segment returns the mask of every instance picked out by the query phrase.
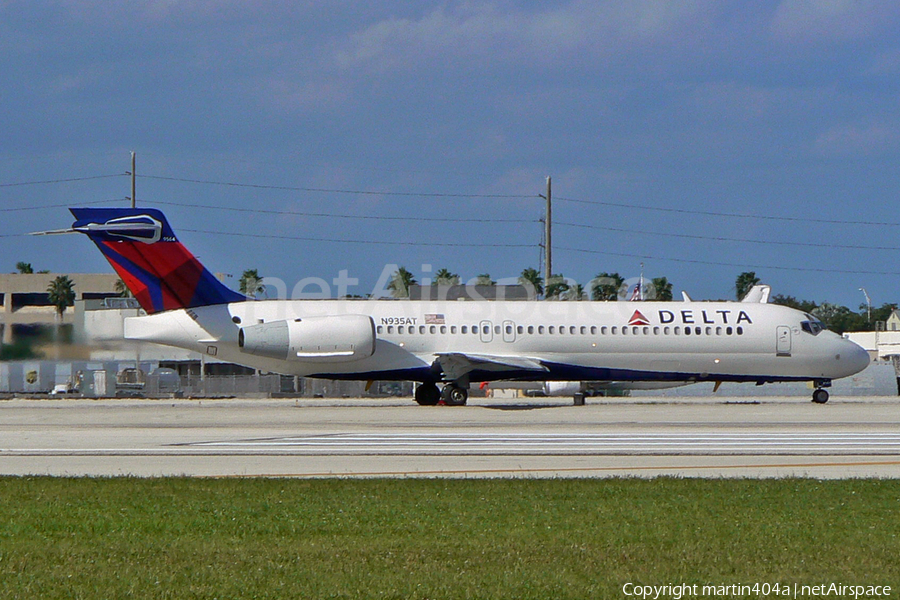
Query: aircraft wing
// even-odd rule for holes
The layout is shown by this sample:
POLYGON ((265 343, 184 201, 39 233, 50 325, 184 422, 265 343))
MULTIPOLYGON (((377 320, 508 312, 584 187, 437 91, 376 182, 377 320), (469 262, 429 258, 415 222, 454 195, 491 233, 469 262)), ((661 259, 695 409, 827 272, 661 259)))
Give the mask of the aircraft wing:
POLYGON ((479 354, 459 353, 437 353, 437 360, 447 380, 456 380, 474 370, 497 372, 501 379, 504 371, 525 371, 545 372, 549 370, 537 360, 525 357, 515 356, 502 356, 479 354))

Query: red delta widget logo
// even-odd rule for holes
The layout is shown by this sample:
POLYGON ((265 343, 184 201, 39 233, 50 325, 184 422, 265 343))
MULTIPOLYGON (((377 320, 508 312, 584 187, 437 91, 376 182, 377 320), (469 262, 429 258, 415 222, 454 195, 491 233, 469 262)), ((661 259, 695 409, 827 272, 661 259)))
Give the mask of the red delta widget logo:
MULTIPOLYGON (((747 312, 743 310, 735 311, 728 309, 720 309, 718 310, 683 310, 679 311, 663 310, 658 310, 659 324, 666 324, 673 323, 677 321, 681 324, 715 324, 726 325, 746 323, 752 324, 752 320, 747 312)), ((628 322, 628 326, 644 326, 652 324, 648 318, 639 310, 635 310, 628 322)))

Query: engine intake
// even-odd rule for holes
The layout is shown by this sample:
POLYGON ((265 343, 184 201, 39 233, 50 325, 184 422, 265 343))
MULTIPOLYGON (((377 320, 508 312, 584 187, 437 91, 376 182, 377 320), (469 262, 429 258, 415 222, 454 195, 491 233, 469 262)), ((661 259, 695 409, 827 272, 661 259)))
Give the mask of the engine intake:
POLYGON ((241 351, 248 354, 281 360, 305 362, 349 362, 373 356, 375 349, 375 325, 371 317, 362 315, 308 317, 288 321, 283 320, 247 326, 240 329, 238 341, 241 351))

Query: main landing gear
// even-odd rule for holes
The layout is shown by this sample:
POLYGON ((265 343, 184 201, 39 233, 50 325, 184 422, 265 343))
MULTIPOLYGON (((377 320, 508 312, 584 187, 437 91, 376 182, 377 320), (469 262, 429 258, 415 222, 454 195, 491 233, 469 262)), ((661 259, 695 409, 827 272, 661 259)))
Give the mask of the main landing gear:
POLYGON ((425 382, 418 386, 415 391, 415 400, 419 405, 428 406, 434 406, 441 402, 449 406, 461 406, 466 404, 468 393, 467 389, 454 383, 446 383, 440 391, 434 382, 425 382))

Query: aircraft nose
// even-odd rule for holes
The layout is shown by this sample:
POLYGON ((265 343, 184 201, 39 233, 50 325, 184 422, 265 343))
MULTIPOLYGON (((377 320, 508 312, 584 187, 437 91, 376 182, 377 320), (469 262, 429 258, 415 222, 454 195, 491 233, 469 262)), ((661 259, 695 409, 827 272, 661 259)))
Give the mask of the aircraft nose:
POLYGON ((847 371, 845 376, 849 376, 858 373, 867 367, 870 361, 868 353, 864 348, 854 342, 845 339, 843 348, 840 354, 843 366, 847 371))

